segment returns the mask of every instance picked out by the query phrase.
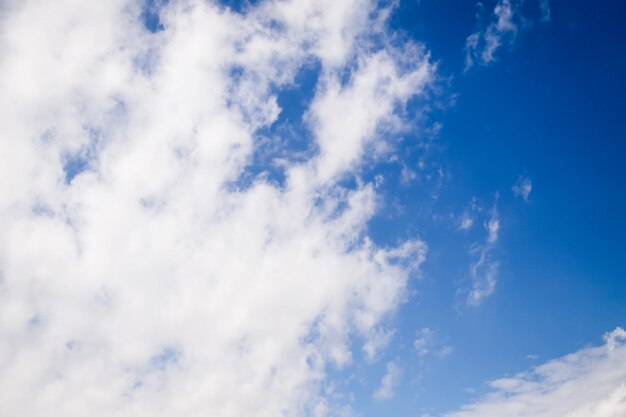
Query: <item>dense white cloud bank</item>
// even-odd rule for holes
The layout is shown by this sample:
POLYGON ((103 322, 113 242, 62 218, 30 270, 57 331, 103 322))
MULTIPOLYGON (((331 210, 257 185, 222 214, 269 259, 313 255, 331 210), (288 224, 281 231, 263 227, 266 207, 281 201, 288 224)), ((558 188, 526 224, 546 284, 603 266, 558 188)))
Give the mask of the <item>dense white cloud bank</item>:
POLYGON ((141 23, 141 8, 137 1, 18 0, 4 2, 0 11, 0 229, 0 414, 31 416, 288 416, 333 414, 332 384, 326 384, 325 367, 349 365, 352 342, 360 341, 372 357, 381 319, 402 301, 407 280, 425 258, 425 244, 416 238, 393 248, 379 247, 367 237, 367 222, 377 211, 377 186, 357 179, 362 165, 393 149, 392 135, 406 128, 401 115, 408 100, 424 92, 433 77, 433 67, 419 45, 397 43, 385 28, 386 11, 365 0, 293 1, 265 2, 240 15, 209 1, 174 1, 160 11, 164 30, 151 34, 141 23), (279 185, 260 175, 245 188, 238 183, 259 145, 257 130, 272 124, 280 114, 275 92, 292 85, 299 70, 315 61, 321 68, 305 120, 313 141, 305 158, 289 158, 289 143, 281 154, 285 183, 279 185), (356 187, 341 186, 343 180, 357 176, 356 187))
POLYGON ((463 407, 460 411, 449 414, 446 417, 620 417, 626 415, 626 345, 626 331, 619 328, 605 335, 605 345, 583 349, 509 378, 498 379, 490 383, 491 392, 476 403, 463 407))

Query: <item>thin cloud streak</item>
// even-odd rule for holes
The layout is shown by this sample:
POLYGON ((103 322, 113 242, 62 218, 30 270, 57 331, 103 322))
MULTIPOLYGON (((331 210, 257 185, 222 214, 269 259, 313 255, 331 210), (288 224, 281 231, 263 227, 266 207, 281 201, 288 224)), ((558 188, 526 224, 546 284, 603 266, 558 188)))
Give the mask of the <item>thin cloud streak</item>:
POLYGON ((490 392, 474 403, 464 406, 460 410, 445 415, 445 417, 552 417, 556 416, 573 417, 620 417, 626 414, 626 344, 626 332, 619 327, 604 336, 605 344, 598 347, 585 348, 518 374, 510 378, 502 378, 489 383, 490 392))
MULTIPOLYGON (((487 66, 496 61, 498 52, 504 45, 513 45, 520 31, 528 27, 528 19, 521 15, 521 8, 524 1, 514 0, 499 0, 494 7, 493 12, 485 17, 484 6, 481 2, 477 3, 477 30, 466 38, 465 51, 465 72, 476 65, 487 66)), ((541 15, 539 21, 545 24, 551 20, 550 6, 548 0, 536 0, 541 15)))
POLYGON ((400 382, 402 374, 402 370, 397 364, 393 362, 389 362, 386 368, 386 372, 381 381, 380 387, 375 391, 373 395, 374 399, 382 401, 383 400, 387 400, 393 397, 395 389, 400 382))
POLYGON ((478 306, 488 297, 494 293, 496 287, 499 264, 498 261, 493 259, 492 253, 496 246, 499 237, 500 227, 500 220, 496 203, 490 211, 490 216, 484 225, 487 235, 484 242, 479 244, 474 244, 469 253, 476 258, 471 264, 469 272, 472 285, 466 300, 468 306, 478 306))
POLYGON ((513 193, 516 197, 521 197, 525 201, 527 201, 532 190, 532 182, 530 178, 526 176, 520 176, 516 182, 511 189, 513 193))

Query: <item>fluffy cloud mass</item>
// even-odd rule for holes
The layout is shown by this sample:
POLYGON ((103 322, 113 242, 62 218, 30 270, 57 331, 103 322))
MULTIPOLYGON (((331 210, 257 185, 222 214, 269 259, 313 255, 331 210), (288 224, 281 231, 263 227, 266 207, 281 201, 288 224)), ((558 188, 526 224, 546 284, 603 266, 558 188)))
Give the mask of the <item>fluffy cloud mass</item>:
POLYGON ((521 373, 513 377, 496 380, 489 384, 493 391, 474 404, 466 406, 460 411, 446 415, 449 417, 620 417, 626 415, 626 370, 623 365, 626 360, 626 331, 618 328, 612 332, 605 335, 605 345, 597 347, 586 348, 539 366, 528 372, 521 373))
POLYGON ((403 109, 409 100, 426 92, 435 71, 421 46, 398 41, 386 28, 387 11, 368 0, 266 1, 239 14, 212 2, 189 0, 173 1, 159 8, 160 32, 146 30, 138 1, 18 0, 4 2, 0 11, 0 111, 3 116, 0 144, 0 363, 0 414, 32 416, 229 416, 326 415, 333 412, 332 387, 326 375, 327 366, 349 366, 354 343, 365 346, 381 334, 380 320, 403 300, 407 280, 425 258, 426 245, 416 238, 392 247, 380 247, 367 236, 367 223, 377 211, 377 185, 360 179, 363 166, 394 150, 391 138, 405 128, 403 109), (308 142, 304 150, 292 147, 290 136, 281 137, 269 128, 282 116, 277 94, 293 87, 300 70, 313 67, 320 68, 302 119, 308 142), (253 163, 272 137, 281 157, 260 168, 253 163), (272 171, 285 180, 270 179, 272 171))

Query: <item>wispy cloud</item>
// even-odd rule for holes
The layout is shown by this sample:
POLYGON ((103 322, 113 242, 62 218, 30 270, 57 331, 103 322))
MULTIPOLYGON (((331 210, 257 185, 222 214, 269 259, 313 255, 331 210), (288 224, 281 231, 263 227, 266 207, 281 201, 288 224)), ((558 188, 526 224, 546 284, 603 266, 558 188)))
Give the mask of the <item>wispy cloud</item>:
POLYGON ((418 331, 418 335, 413 344, 417 353, 420 357, 424 357, 428 355, 432 355, 439 358, 445 357, 451 354, 453 351, 452 347, 443 344, 435 334, 433 330, 429 328, 423 328, 418 331))
POLYGON ((476 306, 482 303, 483 300, 493 294, 496 287, 499 264, 498 261, 493 259, 492 253, 495 247, 499 237, 500 227, 500 220, 496 203, 490 211, 489 218, 485 221, 484 225, 487 235, 484 242, 474 244, 469 252, 474 258, 470 266, 470 271, 471 287, 467 299, 467 304, 471 306, 476 306))
POLYGON ((470 204, 466 207, 462 214, 458 218, 458 229, 465 231, 469 230, 473 227, 475 223, 475 219, 477 215, 482 209, 480 206, 476 197, 473 197, 470 204))
POLYGON ((393 362, 388 362, 385 375, 381 379, 380 387, 374 392, 373 397, 378 400, 387 400, 393 397, 395 389, 400 382, 402 374, 402 370, 397 364, 393 362))
POLYGON ((488 233, 487 239, 487 243, 492 244, 497 243, 500 227, 500 222, 496 206, 494 206, 492 210, 491 216, 487 222, 486 226, 488 233))
MULTIPOLYGON (((467 70, 477 63, 486 65, 495 60, 495 54, 507 37, 513 38, 518 31, 518 27, 514 20, 516 11, 510 0, 500 0, 494 8, 493 14, 489 19, 490 22, 485 29, 472 33, 467 39, 465 48, 466 52, 465 69, 467 70)), ((479 2, 477 19, 480 21, 484 13, 483 4, 479 2)))
POLYGON ((549 22, 551 19, 551 10, 549 2, 549 0, 540 0, 539 6, 540 6, 541 17, 541 21, 545 22, 549 22))
POLYGON ((422 328, 418 333, 418 337, 414 342, 414 346, 419 356, 423 356, 427 355, 430 351, 433 340, 433 331, 429 328, 422 328))
POLYGON ((474 223, 474 219, 467 213, 464 213, 461 217, 459 221, 459 228, 462 230, 468 230, 472 227, 474 223))
POLYGON ((371 332, 371 335, 363 346, 363 350, 366 355, 366 357, 369 361, 373 361, 381 351, 383 351, 391 341, 397 331, 394 329, 378 329, 371 332))
POLYGON ((604 336, 605 344, 598 347, 586 348, 546 363, 510 378, 499 379, 489 383, 491 391, 473 404, 466 405, 458 411, 446 414, 446 417, 498 417, 507 416, 530 417, 552 417, 556 416, 575 417, 620 417, 626 415, 626 346, 626 333, 622 328, 618 328, 604 336))
POLYGON ((527 201, 532 190, 532 183, 531 179, 527 176, 519 176, 516 182, 511 189, 513 193, 516 197, 521 197, 525 201, 527 201))
MULTIPOLYGON (((520 29, 528 26, 520 11, 523 1, 517 0, 499 0, 495 6, 491 14, 486 14, 482 3, 477 3, 477 30, 467 37, 465 48, 465 72, 476 64, 487 65, 495 61, 497 52, 503 45, 510 44, 514 42, 520 29)), ((539 0, 538 6, 541 14, 540 21, 547 23, 550 19, 550 8, 548 0, 539 0)))

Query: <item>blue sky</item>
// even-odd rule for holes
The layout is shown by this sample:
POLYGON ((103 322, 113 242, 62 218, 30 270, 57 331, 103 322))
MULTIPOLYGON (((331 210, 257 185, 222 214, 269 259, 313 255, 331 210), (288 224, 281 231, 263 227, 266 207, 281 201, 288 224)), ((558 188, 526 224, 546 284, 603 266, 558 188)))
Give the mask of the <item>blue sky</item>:
MULTIPOLYGON (((626 34, 620 19, 626 9, 624 2, 609 2, 598 5, 581 2, 551 2, 551 22, 538 24, 522 32, 512 45, 501 50, 495 63, 463 73, 463 44, 475 24, 475 5, 470 2, 443 1, 402 2, 393 21, 399 28, 427 43, 443 74, 451 76, 447 94, 456 95, 455 105, 431 116, 444 125, 436 141, 442 149, 436 156, 452 177, 441 189, 441 196, 425 216, 414 222, 430 246, 431 258, 424 265, 424 280, 418 283, 417 295, 399 314, 405 332, 420 326, 435 328, 454 348, 454 355, 417 367, 422 373, 418 393, 408 388, 397 400, 401 415, 411 415, 406 402, 440 411, 458 405, 474 395, 463 391, 467 388, 484 389, 483 382, 504 375, 511 375, 536 363, 526 355, 537 355, 539 361, 556 357, 597 341, 598 335, 623 323, 626 312, 626 272, 621 256, 625 249, 626 220, 624 214, 626 168, 621 160, 626 151, 625 110, 623 104, 626 57, 622 49, 626 34), (444 222, 433 226, 428 217, 437 212, 457 211, 476 196, 491 204, 497 191, 502 226, 498 252, 501 264, 497 288, 493 296, 478 308, 458 308, 454 289, 463 278, 467 260, 464 252, 471 243, 467 236, 458 236, 454 226, 444 222), (531 177, 533 186, 528 201, 522 201, 510 192, 519 174, 531 177)), ((407 196, 408 212, 419 213, 423 201, 407 196)), ((485 2, 488 11, 494 2, 485 2)), ((416 363, 415 355, 406 360, 416 363)))
MULTIPOLYGON (((486 388, 485 381, 514 374, 542 362, 599 342, 599 335, 622 324, 626 313, 626 271, 620 255, 626 250, 624 209, 626 168, 621 160, 626 151, 623 98, 625 86, 626 55, 621 51, 626 32, 619 20, 626 10, 625 3, 613 2, 594 7, 585 2, 550 2, 550 20, 541 22, 539 4, 525 3, 527 24, 510 42, 502 46, 493 62, 465 70, 465 40, 477 27, 477 4, 470 1, 401 1, 392 13, 391 26, 403 36, 425 43, 438 67, 441 80, 432 98, 434 106, 417 121, 420 131, 409 132, 398 152, 408 166, 424 160, 430 171, 413 183, 401 184, 396 163, 378 165, 367 175, 387 174, 396 180, 385 192, 402 208, 386 207, 368 226, 379 242, 394 242, 416 231, 429 245, 429 256, 410 297, 390 321, 400 326, 386 357, 403 365, 402 386, 392 400, 381 402, 367 395, 385 371, 385 362, 358 370, 361 382, 356 384, 358 410, 364 415, 415 415, 416 411, 434 413, 449 411, 471 400, 486 388), (496 204, 500 216, 501 236, 494 254, 500 264, 496 289, 492 297, 477 307, 467 307, 459 290, 468 285, 469 249, 483 233, 479 224, 470 232, 458 231, 458 218, 475 199, 485 212, 496 204), (442 358, 424 359, 417 355, 412 343, 424 327, 433 331, 440 347, 449 346, 454 352, 442 358), (510 190, 519 178, 532 179, 532 191, 526 201, 510 190), (423 139, 425 129, 429 144, 428 151, 414 141, 423 139), (428 132, 435 123, 442 125, 435 135, 428 132)), ((299 124, 304 102, 314 93, 310 86, 320 72, 314 67, 301 73, 297 87, 278 95, 283 112, 273 128, 285 123, 299 124)), ((498 2, 482 2, 483 13, 488 15, 498 2)), ((239 12, 248 6, 225 2, 239 12)), ((421 101, 413 111, 421 112, 421 101)), ((354 376, 351 369, 344 377, 354 376)))
MULTIPOLYGON (((427 162, 446 172, 444 180, 425 180, 408 185, 396 184, 388 193, 402 204, 400 212, 390 207, 371 222, 371 232, 383 241, 398 239, 415 230, 429 243, 429 259, 425 262, 421 279, 415 285, 415 292, 394 318, 400 329, 388 354, 407 367, 397 397, 383 404, 374 400, 359 401, 362 415, 415 415, 415 409, 438 413, 458 407, 485 389, 485 381, 508 375, 597 342, 601 334, 622 324, 626 313, 626 271, 620 255, 626 250, 624 209, 626 168, 621 160, 626 151, 623 98, 626 55, 621 51, 626 34, 620 19, 626 7, 617 1, 594 7, 584 2, 551 2, 550 22, 531 21, 510 44, 503 46, 494 62, 465 72, 463 47, 468 34, 475 30, 477 5, 470 2, 425 0, 420 2, 402 1, 392 15, 392 26, 404 35, 425 43, 438 65, 442 78, 437 107, 427 114, 428 122, 442 124, 426 156, 427 162), (467 284, 468 249, 477 236, 459 232, 456 217, 476 198, 486 207, 497 202, 503 229, 496 253, 501 263, 495 295, 478 308, 468 308, 459 298, 458 287, 467 284), (421 327, 433 330, 444 345, 453 347, 453 354, 437 360, 422 360, 415 353, 412 342, 421 327), (532 191, 526 202, 510 191, 519 177, 532 178, 532 191)), ((403 151, 409 164, 424 156, 408 137, 403 151)), ((378 383, 375 375, 385 371, 382 365, 375 371, 363 370, 370 387, 378 383)), ((483 2, 484 9, 491 11, 497 2, 483 2)), ((384 165, 371 173, 387 172, 384 165)))
MULTIPOLYGON (((476 67, 464 73, 463 44, 476 22, 473 2, 427 1, 401 3, 392 22, 399 28, 427 44, 442 73, 451 78, 444 94, 455 95, 455 104, 430 116, 444 125, 435 142, 440 145, 439 160, 451 177, 441 189, 439 199, 425 215, 419 215, 423 200, 405 196, 420 235, 430 244, 431 259, 424 264, 424 279, 417 284, 417 296, 400 310, 399 319, 408 334, 415 327, 432 327, 455 348, 452 356, 420 366, 414 354, 406 358, 422 376, 415 386, 403 390, 397 399, 398 415, 411 415, 414 406, 437 411, 453 408, 476 394, 465 392, 465 388, 484 389, 484 381, 521 371, 536 363, 596 343, 600 334, 621 324, 626 314, 626 271, 620 255, 626 250, 624 209, 626 168, 622 161, 626 144, 624 93, 626 54, 622 51, 626 33, 620 19, 626 10, 624 2, 607 2, 597 6, 584 2, 551 2, 551 22, 534 24, 522 32, 512 44, 499 51, 497 60, 486 67, 476 67), (473 240, 459 234, 448 221, 433 225, 428 217, 438 212, 456 211, 475 196, 491 204, 497 191, 502 227, 498 250, 501 266, 495 294, 478 308, 459 307, 454 291, 466 272, 466 250, 473 240), (532 178, 532 190, 527 202, 515 197, 510 189, 520 174, 532 178)), ((493 9, 493 2, 484 2, 485 10, 493 9)))
POLYGON ((626 1, 507 0, 291 1, 117 0, 100 4, 71 0, 55 6, 39 0, 9 1, 0 19, 0 112, 4 115, 0 143, 0 251, 0 394, 0 415, 140 415, 438 417, 618 417, 626 413, 626 267, 622 259, 626 249, 626 164, 626 76, 626 1))

